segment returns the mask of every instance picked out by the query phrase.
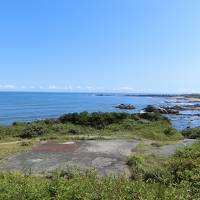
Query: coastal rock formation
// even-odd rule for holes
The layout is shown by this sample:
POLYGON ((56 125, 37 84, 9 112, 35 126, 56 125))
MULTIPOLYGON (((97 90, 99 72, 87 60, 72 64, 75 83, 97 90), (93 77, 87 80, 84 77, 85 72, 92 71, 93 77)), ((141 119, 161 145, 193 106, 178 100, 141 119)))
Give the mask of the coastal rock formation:
POLYGON ((130 104, 120 104, 113 107, 115 107, 115 108, 128 110, 135 109, 135 106, 130 104))
POLYGON ((186 105, 182 107, 184 110, 200 110, 200 104, 195 104, 191 105, 186 105))
POLYGON ((149 105, 143 110, 146 112, 156 112, 162 114, 179 114, 179 109, 177 109, 173 107, 161 107, 153 105, 149 105))
POLYGON ((177 111, 192 110, 200 110, 200 104, 192 104, 190 105, 178 105, 166 107, 161 107, 167 109, 172 109, 177 111))

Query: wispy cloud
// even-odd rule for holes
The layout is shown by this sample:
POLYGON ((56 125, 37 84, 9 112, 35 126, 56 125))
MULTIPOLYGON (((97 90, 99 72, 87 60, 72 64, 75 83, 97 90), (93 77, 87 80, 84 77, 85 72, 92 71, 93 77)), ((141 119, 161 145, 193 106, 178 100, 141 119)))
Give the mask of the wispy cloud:
POLYGON ((124 86, 122 87, 120 87, 119 90, 129 90, 129 91, 134 89, 132 87, 124 86))
POLYGON ((17 87, 15 85, 7 84, 0 84, 0 89, 7 90, 5 89, 12 90, 10 89, 15 89, 17 87))
POLYGON ((119 92, 133 92, 134 90, 134 88, 127 86, 122 86, 120 87, 111 89, 114 91, 119 92))

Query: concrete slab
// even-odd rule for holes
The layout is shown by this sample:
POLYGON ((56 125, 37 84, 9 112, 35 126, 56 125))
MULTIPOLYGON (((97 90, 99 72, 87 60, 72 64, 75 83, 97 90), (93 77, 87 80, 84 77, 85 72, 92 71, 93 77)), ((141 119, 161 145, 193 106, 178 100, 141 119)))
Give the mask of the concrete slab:
MULTIPOLYGON (((134 148, 141 142, 137 140, 86 140, 84 141, 73 141, 60 143, 50 143, 46 142, 33 147, 33 149, 28 152, 13 156, 4 161, 0 161, 0 170, 10 171, 15 170, 20 171, 26 173, 31 172, 35 174, 47 173, 57 169, 65 170, 70 168, 89 169, 95 169, 99 175, 103 175, 122 176, 122 175, 129 176, 131 175, 129 168, 126 164, 127 158, 131 153, 134 148)), ((178 148, 186 146, 191 144, 195 142, 195 140, 184 139, 178 142, 179 143, 166 145, 159 147, 153 147, 152 148, 150 144, 155 141, 144 140, 146 144, 148 144, 145 154, 154 154, 159 155, 168 156, 174 153, 178 148)))
POLYGON ((96 141, 73 141, 60 144, 50 143, 41 144, 34 147, 31 151, 23 153, 19 155, 14 156, 5 161, 0 163, 0 170, 14 170, 21 171, 25 173, 30 172, 30 171, 35 174, 39 174, 45 172, 49 172, 58 169, 76 168, 85 169, 95 169, 99 175, 107 175, 120 176, 124 175, 126 176, 130 176, 130 172, 128 167, 126 164, 127 156, 131 155, 131 150, 140 142, 136 140, 98 140, 96 141))

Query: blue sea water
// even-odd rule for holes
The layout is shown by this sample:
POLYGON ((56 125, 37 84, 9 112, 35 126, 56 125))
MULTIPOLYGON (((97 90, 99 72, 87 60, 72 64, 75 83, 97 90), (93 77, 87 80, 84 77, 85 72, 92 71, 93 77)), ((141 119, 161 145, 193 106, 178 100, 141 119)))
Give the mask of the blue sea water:
MULTIPOLYGON (((167 98, 153 97, 132 96, 128 96, 117 94, 102 96, 90 93, 47 93, 25 92, 0 92, 0 124, 8 125, 16 121, 29 121, 46 118, 57 117, 63 114, 67 113, 87 111, 90 112, 98 111, 113 112, 117 112, 121 111, 113 107, 114 105, 122 103, 128 103, 132 104, 136 106, 135 110, 128 112, 139 112, 148 105, 166 105, 167 98)), ((187 115, 181 115, 177 116, 173 115, 174 116, 168 116, 171 120, 175 128, 179 129, 183 129, 189 126, 193 127, 200 126, 200 117, 194 117, 192 118, 187 115)))

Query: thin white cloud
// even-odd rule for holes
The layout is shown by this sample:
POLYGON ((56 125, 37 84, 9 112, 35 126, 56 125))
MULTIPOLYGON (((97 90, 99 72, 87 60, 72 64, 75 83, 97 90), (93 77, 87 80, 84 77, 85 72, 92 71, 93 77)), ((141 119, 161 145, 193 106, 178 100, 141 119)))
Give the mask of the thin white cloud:
POLYGON ((80 89, 82 89, 82 87, 78 85, 79 86, 74 87, 79 90, 80 89))
POLYGON ((95 88, 91 86, 87 86, 86 89, 89 91, 94 91, 95 89, 95 88))
POLYGON ((126 86, 122 87, 120 87, 119 90, 133 90, 133 88, 126 86))
POLYGON ((23 85, 19 87, 22 89, 27 89, 27 87, 23 85))
POLYGON ((7 84, 1 84, 0 87, 0 89, 5 89, 3 90, 8 89, 15 89, 17 87, 15 85, 7 84))
POLYGON ((49 87, 47 88, 51 90, 58 89, 57 86, 53 85, 49 85, 51 86, 47 86, 49 87))
POLYGON ((129 91, 133 91, 135 90, 131 87, 125 86, 121 86, 123 87, 115 88, 111 89, 114 91, 118 91, 118 92, 122 91, 126 91, 131 92, 129 91))

